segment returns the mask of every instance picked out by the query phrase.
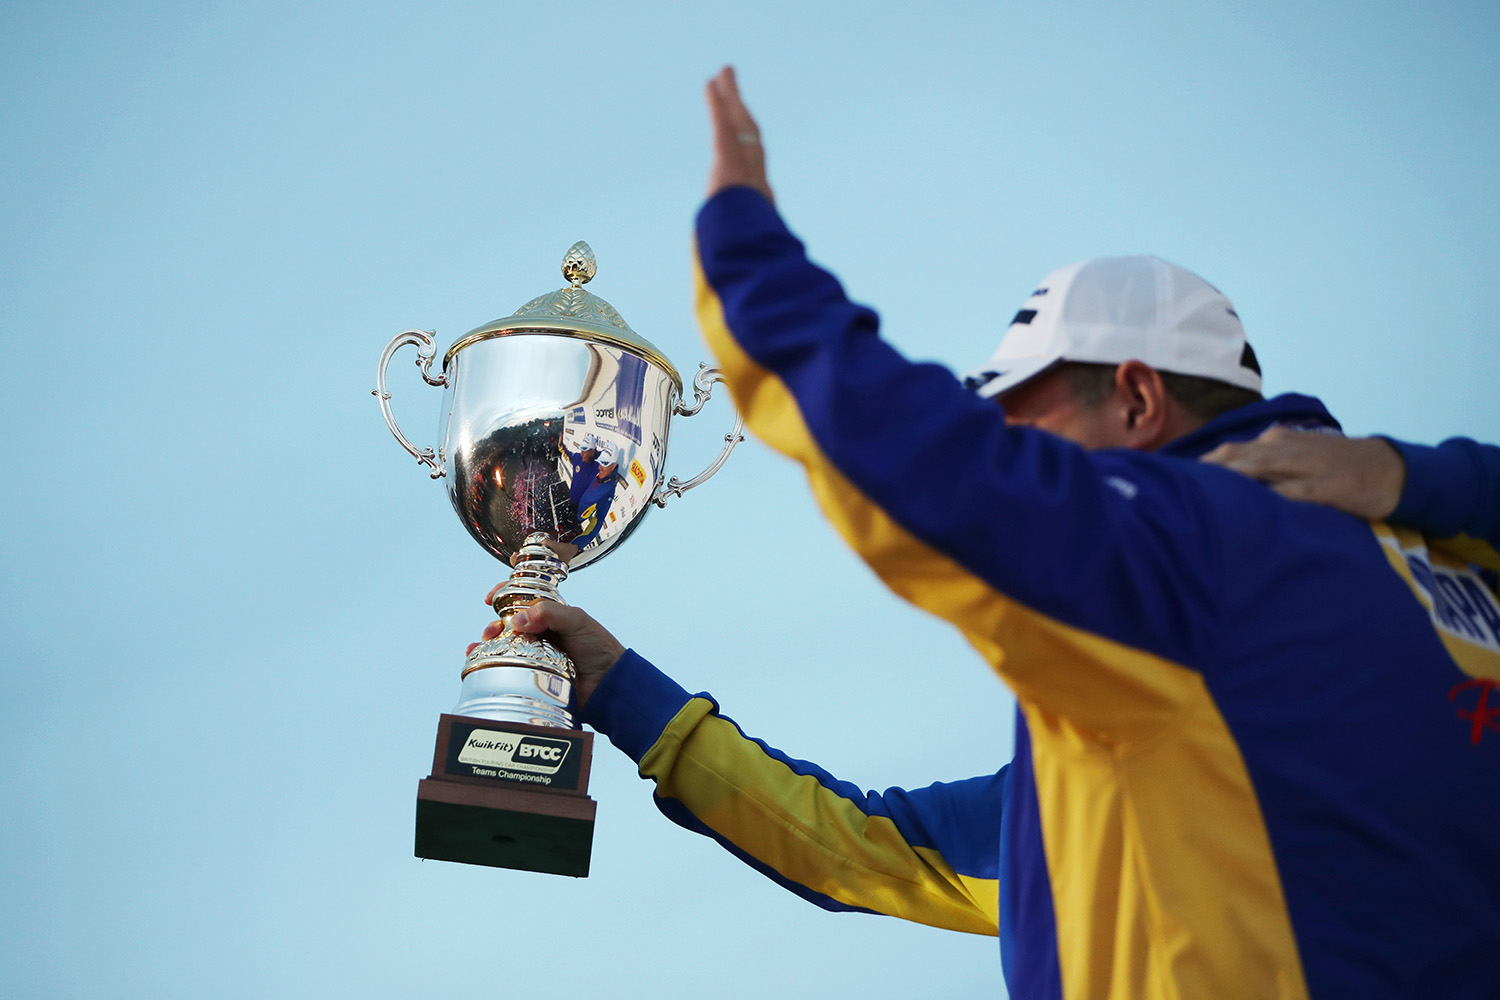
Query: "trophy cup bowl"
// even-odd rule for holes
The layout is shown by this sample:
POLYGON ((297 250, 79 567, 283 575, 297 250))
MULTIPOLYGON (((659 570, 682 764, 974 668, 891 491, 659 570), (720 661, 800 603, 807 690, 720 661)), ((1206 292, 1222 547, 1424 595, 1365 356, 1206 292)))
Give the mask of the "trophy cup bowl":
POLYGON ((579 241, 563 259, 564 289, 530 300, 512 315, 473 329, 448 348, 438 377, 429 370, 437 352, 432 332, 408 329, 391 340, 380 359, 375 394, 396 441, 445 484, 454 509, 476 543, 513 569, 492 603, 506 629, 466 657, 457 707, 441 719, 432 775, 418 786, 417 856, 586 876, 594 806, 585 793, 591 736, 575 728, 572 712, 574 666, 552 643, 510 629, 513 613, 540 598, 562 601, 557 589, 570 572, 608 555, 636 529, 647 510, 682 494, 714 475, 743 436, 739 418, 712 465, 688 481, 664 478, 671 418, 698 414, 721 375, 703 365, 694 380, 694 401, 684 403, 682 378, 663 354, 632 330, 610 304, 581 287, 597 272, 588 244, 579 241), (385 374, 393 355, 408 343, 417 347, 416 362, 426 383, 444 388, 438 451, 413 446, 396 424, 385 374))

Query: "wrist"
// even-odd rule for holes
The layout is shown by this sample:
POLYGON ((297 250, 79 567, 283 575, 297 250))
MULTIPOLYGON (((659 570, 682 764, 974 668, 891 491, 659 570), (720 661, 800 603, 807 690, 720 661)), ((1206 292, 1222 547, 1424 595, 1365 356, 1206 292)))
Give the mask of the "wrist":
POLYGON ((1404 492, 1408 473, 1406 461, 1400 449, 1389 439, 1377 436, 1363 439, 1363 443, 1369 452, 1374 482, 1370 483, 1372 509, 1366 512, 1372 520, 1383 520, 1389 518, 1399 506, 1404 492))
POLYGON ((608 647, 596 661, 596 665, 586 668, 579 667, 574 686, 578 707, 583 708, 609 673, 613 670, 625 653, 625 647, 614 641, 612 646, 608 647))
POLYGON ((637 761, 655 744, 672 719, 693 697, 634 651, 627 650, 613 669, 601 679, 586 706, 579 713, 581 721, 609 738, 616 747, 637 761))

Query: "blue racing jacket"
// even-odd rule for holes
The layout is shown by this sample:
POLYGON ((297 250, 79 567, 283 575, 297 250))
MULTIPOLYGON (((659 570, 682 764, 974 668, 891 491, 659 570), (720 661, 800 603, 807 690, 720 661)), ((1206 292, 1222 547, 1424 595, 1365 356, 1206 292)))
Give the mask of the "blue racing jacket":
POLYGON ((706 697, 690 698, 633 657, 640 693, 607 677, 583 715, 636 755, 669 816, 716 836, 747 860, 826 905, 874 910, 961 929, 998 932, 1011 995, 1028 998, 1497 996, 1500 975, 1500 627, 1493 570, 1500 569, 1500 466, 1493 449, 1458 440, 1434 449, 1403 448, 1414 482, 1398 513, 1431 532, 1368 523, 1324 507, 1287 502, 1259 483, 1195 459, 1222 441, 1249 439, 1274 422, 1337 427, 1316 399, 1288 395, 1229 413, 1158 452, 1087 451, 1043 431, 1005 426, 1001 409, 966 392, 946 368, 908 362, 878 338, 875 314, 849 302, 833 277, 813 265, 763 196, 739 187, 715 195, 698 216, 699 319, 751 429, 805 466, 813 492, 836 529, 899 595, 955 624, 1017 694, 1016 759, 997 775, 916 791, 867 795, 743 737, 706 697))
POLYGON ((866 792, 808 762, 791 758, 742 732, 708 694, 690 695, 631 649, 609 672, 584 706, 580 717, 638 762, 642 776, 656 781, 656 804, 673 822, 711 837, 747 863, 799 895, 828 909, 883 913, 946 928, 984 934, 996 934, 1000 823, 1008 771, 916 789, 866 792))

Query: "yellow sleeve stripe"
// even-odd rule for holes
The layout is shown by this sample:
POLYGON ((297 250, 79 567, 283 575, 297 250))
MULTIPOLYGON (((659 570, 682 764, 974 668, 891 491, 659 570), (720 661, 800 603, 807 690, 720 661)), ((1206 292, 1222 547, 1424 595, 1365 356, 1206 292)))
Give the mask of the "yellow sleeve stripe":
POLYGON ((1450 538, 1430 541, 1431 547, 1435 550, 1441 550, 1458 557, 1469 563, 1489 569, 1500 571, 1500 554, 1488 543, 1465 534, 1461 534, 1450 538))
POLYGON ((762 752, 730 723, 710 712, 710 703, 694 698, 675 718, 640 764, 641 774, 658 782, 658 794, 679 800, 705 825, 784 877, 843 903, 943 928, 990 935, 997 934, 998 888, 995 880, 960 877, 936 850, 910 846, 889 817, 868 815, 848 799, 823 786, 814 776, 796 774, 787 764, 762 752))

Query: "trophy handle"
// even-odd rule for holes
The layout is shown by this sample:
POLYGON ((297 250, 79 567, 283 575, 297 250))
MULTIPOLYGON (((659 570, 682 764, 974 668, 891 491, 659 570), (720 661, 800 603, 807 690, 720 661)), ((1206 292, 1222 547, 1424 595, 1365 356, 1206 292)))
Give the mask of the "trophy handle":
POLYGON ((418 462, 431 468, 430 478, 435 479, 445 476, 445 470, 438 464, 434 451, 430 448, 416 449, 399 428, 389 402, 392 396, 386 389, 386 372, 388 364, 397 350, 408 344, 416 345, 418 349, 417 364, 425 381, 431 386, 444 387, 448 385, 446 373, 435 378, 430 374, 430 366, 437 352, 432 331, 407 330, 393 338, 385 349, 380 359, 377 377, 377 388, 371 392, 377 396, 383 414, 389 429, 403 448, 416 458, 418 462))
MULTIPOLYGON (((743 417, 736 411, 735 423, 731 432, 725 436, 725 445, 714 461, 701 473, 685 482, 673 477, 657 491, 650 501, 659 507, 665 507, 669 498, 674 496, 681 497, 684 493, 711 478, 723 465, 736 445, 743 440, 743 417)), ((718 368, 700 364, 700 369, 693 381, 695 396, 691 405, 679 400, 674 408, 674 414, 689 417, 696 415, 712 395, 712 384, 725 382, 723 374, 718 368)))

